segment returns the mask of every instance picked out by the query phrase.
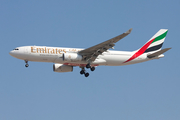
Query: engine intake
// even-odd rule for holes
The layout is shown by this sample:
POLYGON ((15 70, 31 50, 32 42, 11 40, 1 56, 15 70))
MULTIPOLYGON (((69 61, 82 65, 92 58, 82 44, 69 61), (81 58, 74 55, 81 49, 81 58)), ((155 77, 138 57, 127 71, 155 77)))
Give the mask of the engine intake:
POLYGON ((76 53, 64 53, 63 56, 63 61, 73 62, 80 61, 82 60, 82 56, 76 53))
POLYGON ((73 66, 71 66, 60 64, 53 64, 53 71, 56 72, 72 72, 73 70, 73 66))

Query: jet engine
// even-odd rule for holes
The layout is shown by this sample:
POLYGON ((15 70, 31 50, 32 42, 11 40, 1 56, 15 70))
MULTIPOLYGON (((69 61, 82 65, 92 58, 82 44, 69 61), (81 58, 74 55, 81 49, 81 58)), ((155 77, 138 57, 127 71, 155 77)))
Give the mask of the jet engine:
POLYGON ((82 60, 82 56, 76 53, 64 53, 63 56, 63 61, 71 62, 75 62, 80 61, 82 60))
POLYGON ((73 70, 73 66, 71 66, 60 64, 53 64, 53 71, 56 72, 72 72, 73 70))

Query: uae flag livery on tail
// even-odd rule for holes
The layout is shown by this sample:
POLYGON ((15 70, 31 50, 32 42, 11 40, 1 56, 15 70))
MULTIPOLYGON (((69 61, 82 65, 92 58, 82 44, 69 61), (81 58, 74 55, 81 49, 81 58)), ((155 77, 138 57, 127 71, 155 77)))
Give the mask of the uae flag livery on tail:
POLYGON ((151 42, 150 46, 146 49, 145 53, 150 52, 156 51, 161 49, 162 46, 164 42, 166 35, 168 31, 167 29, 162 29, 160 30, 159 30, 155 36, 153 36, 152 40, 151 40, 147 42, 151 42))
POLYGON ((135 54, 126 61, 124 63, 128 62, 136 58, 144 53, 153 53, 157 51, 161 50, 161 48, 164 42, 166 35, 168 31, 167 29, 160 29, 145 45, 135 52, 135 54))

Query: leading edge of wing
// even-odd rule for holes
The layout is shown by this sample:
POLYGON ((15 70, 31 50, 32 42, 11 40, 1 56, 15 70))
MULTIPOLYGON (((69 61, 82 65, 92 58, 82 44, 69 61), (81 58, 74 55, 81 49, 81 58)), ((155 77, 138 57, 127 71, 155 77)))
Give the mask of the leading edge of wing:
POLYGON ((116 43, 117 42, 128 35, 129 34, 131 33, 132 29, 133 28, 130 29, 124 33, 120 35, 108 40, 97 45, 91 47, 83 50, 78 52, 80 53, 78 54, 82 55, 91 54, 95 52, 100 49, 101 49, 106 46, 111 45, 113 45, 112 47, 115 45, 112 43, 116 43))

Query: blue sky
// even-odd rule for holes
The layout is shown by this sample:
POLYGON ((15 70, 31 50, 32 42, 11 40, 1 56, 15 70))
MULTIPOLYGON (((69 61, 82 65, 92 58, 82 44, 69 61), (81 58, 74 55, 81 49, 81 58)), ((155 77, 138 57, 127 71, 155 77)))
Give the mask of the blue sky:
POLYGON ((42 1, 0 0, 0 41, 1 45, 0 92, 0 119, 5 120, 50 120, 48 119, 57 120, 61 119, 66 120, 121 120, 139 120, 143 119, 152 120, 180 120, 180 110, 180 77, 179 70, 180 66, 179 62, 180 56, 179 38, 180 18, 179 14, 180 8, 180 0, 153 0, 149 1, 139 0, 134 1, 130 0, 123 1, 117 0, 87 0, 80 0, 76 1, 72 0, 55 0, 51 1, 45 0, 42 1), (164 58, 134 65, 113 67, 97 67, 94 72, 90 72, 90 75, 87 79, 79 74, 80 69, 76 66, 73 72, 69 73, 56 73, 52 71, 53 63, 47 63, 29 62, 29 68, 24 67, 24 61, 16 59, 9 55, 9 51, 19 46, 32 45, 87 48, 116 36, 128 30, 129 28, 133 28, 132 33, 117 43, 114 50, 130 51, 138 49, 146 42, 161 28, 169 29, 163 48, 172 47, 172 49, 166 53, 164 58))

